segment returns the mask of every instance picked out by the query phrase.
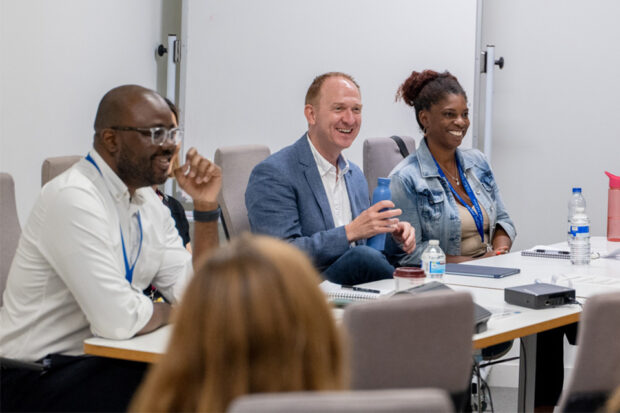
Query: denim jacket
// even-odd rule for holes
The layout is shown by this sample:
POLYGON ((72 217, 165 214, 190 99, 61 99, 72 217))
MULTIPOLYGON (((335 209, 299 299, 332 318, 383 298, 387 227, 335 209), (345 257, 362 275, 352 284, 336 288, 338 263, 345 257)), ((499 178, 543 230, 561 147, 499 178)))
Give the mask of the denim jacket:
MULTIPOLYGON (((410 155, 398 164, 390 174, 392 199, 396 207, 404 211, 398 219, 409 222, 415 228, 416 248, 410 255, 400 254, 398 261, 401 266, 420 265, 422 251, 426 249, 429 239, 438 239, 445 255, 460 255, 461 245, 461 223, 456 201, 445 178, 440 177, 434 160, 424 139, 416 152, 410 155)), ((477 149, 457 150, 456 155, 468 181, 481 207, 485 209, 488 215, 490 232, 488 239, 492 241, 495 228, 499 224, 513 241, 516 235, 515 227, 505 208, 492 172, 485 156, 477 149)), ((387 246, 390 254, 399 256, 393 242, 387 246)))

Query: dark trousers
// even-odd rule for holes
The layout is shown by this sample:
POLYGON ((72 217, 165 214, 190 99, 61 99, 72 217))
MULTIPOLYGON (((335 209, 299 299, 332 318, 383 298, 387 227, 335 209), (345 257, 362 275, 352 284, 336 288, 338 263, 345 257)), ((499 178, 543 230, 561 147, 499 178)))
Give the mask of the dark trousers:
POLYGON ((0 370, 0 412, 44 411, 119 412, 125 412, 149 365, 143 363, 91 356, 75 356, 51 355, 46 358, 47 369, 38 371, 22 368, 2 366, 0 370))
MULTIPOLYGON (((574 323, 569 325, 560 327, 537 334, 536 359, 535 398, 534 403, 535 407, 548 406, 555 406, 557 403, 561 394, 563 386, 564 374, 563 349, 564 345, 563 339, 566 334, 569 343, 575 345, 577 332, 578 323, 574 323)), ((471 395, 469 392, 466 399, 464 412, 471 412, 471 395)), ((489 350, 493 348, 501 347, 504 343, 494 346, 482 350, 489 350)))
POLYGON ((364 245, 360 245, 349 249, 326 269, 323 272, 323 276, 328 280, 337 284, 352 285, 384 279, 392 277, 394 269, 382 252, 370 247, 364 245))
POLYGON ((578 323, 574 323, 569 325, 538 333, 537 338, 536 365, 535 394, 535 406, 556 406, 562 391, 564 376, 564 362, 563 358, 564 338, 565 334, 570 344, 576 344, 576 340, 578 323))

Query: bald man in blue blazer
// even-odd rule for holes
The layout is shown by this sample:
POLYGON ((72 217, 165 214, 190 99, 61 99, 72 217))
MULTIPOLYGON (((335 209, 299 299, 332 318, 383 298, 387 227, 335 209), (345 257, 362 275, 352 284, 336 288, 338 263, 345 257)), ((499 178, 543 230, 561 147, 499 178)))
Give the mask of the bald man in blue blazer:
POLYGON ((409 223, 399 221, 397 217, 402 212, 390 201, 382 201, 370 207, 366 180, 360 168, 345 159, 341 152, 352 144, 361 126, 361 100, 359 86, 348 74, 333 72, 316 77, 308 90, 304 111, 308 124, 308 132, 293 144, 272 155, 255 167, 251 174, 245 196, 247 210, 252 231, 273 236, 290 241, 308 254, 318 269, 328 280, 341 284, 356 284, 391 277, 394 269, 382 252, 366 246, 366 240, 376 234, 390 233, 407 254, 415 248, 414 230, 409 223))

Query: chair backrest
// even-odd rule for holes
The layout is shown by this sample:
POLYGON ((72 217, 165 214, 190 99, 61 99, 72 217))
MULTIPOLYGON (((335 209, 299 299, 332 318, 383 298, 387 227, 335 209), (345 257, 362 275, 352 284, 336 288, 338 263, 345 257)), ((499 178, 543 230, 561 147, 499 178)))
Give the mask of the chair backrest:
POLYGON ((470 376, 472 365, 472 345, 474 305, 471 295, 464 291, 447 291, 443 292, 430 292, 414 296, 397 296, 389 299, 349 305, 344 311, 343 323, 348 333, 352 369, 351 385, 353 389, 375 389, 432 387, 444 389, 459 398, 463 396, 470 376))
POLYGON ((330 413, 343 412, 354 412, 369 413, 373 412, 396 413, 417 413, 450 412, 454 411, 451 401, 445 391, 438 389, 414 389, 370 391, 318 392, 266 393, 242 396, 231 403, 228 413, 308 413, 325 412, 330 413))
POLYGON ((229 239, 250 229, 249 221, 245 204, 245 192, 251 172, 255 166, 270 155, 270 149, 264 145, 242 145, 217 148, 213 161, 222 169, 222 188, 218 197, 218 201, 222 210, 224 228, 229 239))
POLYGON ((2 304, 2 295, 4 291, 9 271, 14 255, 16 251, 21 231, 16 205, 14 181, 11 175, 7 173, 0 173, 0 307, 2 304))
POLYGON ((41 169, 41 186, 43 186, 49 181, 69 168, 78 161, 82 158, 82 156, 76 155, 71 155, 67 156, 63 156, 53 157, 47 158, 43 161, 41 169))
MULTIPOLYGON (((369 194, 372 198, 372 193, 377 184, 377 178, 382 177, 387 177, 391 171, 403 158, 397 143, 390 137, 379 137, 377 138, 369 138, 364 141, 363 146, 363 171, 368 183, 369 194)), ((400 136, 410 154, 415 152, 415 138, 407 136, 400 136)))
POLYGON ((560 404, 560 411, 564 411, 568 404, 595 398, 599 395, 608 393, 620 386, 620 331, 618 324, 620 317, 620 296, 618 292, 595 295, 589 298, 586 302, 581 316, 577 341, 578 345, 574 366, 566 387, 562 394, 560 404))

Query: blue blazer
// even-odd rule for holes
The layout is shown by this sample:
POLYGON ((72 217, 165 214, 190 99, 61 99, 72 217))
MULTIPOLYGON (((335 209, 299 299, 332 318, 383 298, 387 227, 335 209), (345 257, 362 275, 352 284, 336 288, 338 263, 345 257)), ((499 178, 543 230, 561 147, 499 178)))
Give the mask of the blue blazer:
MULTIPOLYGON (((334 222, 326 193, 315 161, 305 134, 293 144, 273 154, 255 167, 251 173, 245 195, 245 200, 252 232, 269 235, 287 240, 306 252, 320 271, 325 269, 351 247, 347 240, 344 225, 334 229, 334 222)), ((350 202, 353 219, 370 206, 366 180, 360 168, 349 161, 349 170, 344 176, 350 202)), ((357 244, 365 244, 365 239, 357 244)))

